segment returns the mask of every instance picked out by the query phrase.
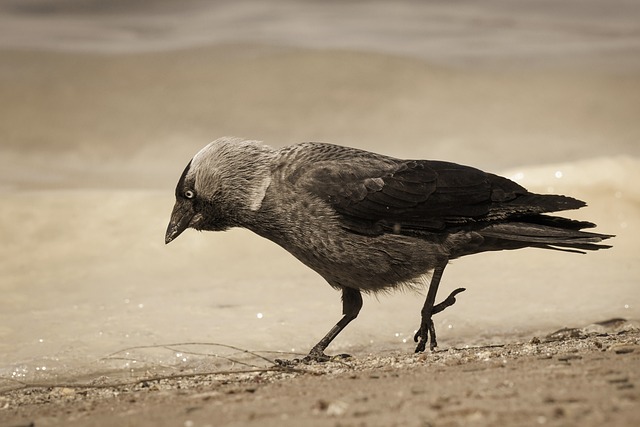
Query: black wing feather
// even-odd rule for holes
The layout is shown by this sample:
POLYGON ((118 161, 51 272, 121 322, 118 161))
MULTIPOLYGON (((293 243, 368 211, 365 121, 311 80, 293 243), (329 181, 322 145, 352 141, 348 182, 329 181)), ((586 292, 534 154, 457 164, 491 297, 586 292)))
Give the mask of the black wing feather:
POLYGON ((329 203, 340 216, 344 227, 358 233, 377 234, 391 230, 409 234, 442 230, 450 226, 458 227, 479 222, 496 221, 520 215, 531 215, 558 210, 573 209, 583 206, 583 202, 563 196, 533 194, 511 180, 470 167, 442 161, 412 160, 401 160, 353 149, 348 152, 340 151, 338 156, 333 146, 318 144, 313 146, 325 157, 309 162, 309 158, 300 160, 304 165, 304 171, 297 170, 291 176, 295 177, 292 183, 301 186, 309 192, 329 203))

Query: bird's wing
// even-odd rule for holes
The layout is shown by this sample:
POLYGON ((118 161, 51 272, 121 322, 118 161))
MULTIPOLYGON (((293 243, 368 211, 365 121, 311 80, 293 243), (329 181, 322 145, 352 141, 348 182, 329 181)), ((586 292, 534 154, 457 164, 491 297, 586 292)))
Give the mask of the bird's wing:
POLYGON ((492 207, 514 199, 520 194, 530 194, 525 189, 509 180, 470 167, 447 162, 419 160, 399 160, 361 151, 350 158, 315 158, 313 162, 304 162, 304 166, 291 176, 295 184, 330 204, 339 215, 345 227, 359 233, 376 234, 388 231, 404 233, 438 231, 453 225, 462 225, 486 218, 496 212, 492 207))

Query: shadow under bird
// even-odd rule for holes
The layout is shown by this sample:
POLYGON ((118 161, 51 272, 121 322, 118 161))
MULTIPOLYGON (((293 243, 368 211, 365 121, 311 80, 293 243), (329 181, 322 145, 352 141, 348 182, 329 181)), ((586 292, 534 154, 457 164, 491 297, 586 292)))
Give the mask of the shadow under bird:
POLYGON ((221 231, 234 227, 244 227, 278 244, 320 275, 334 288, 342 291, 343 317, 310 351, 307 360, 326 360, 325 349, 347 324, 356 318, 363 304, 361 294, 418 286, 420 277, 433 270, 418 330, 413 339, 418 343, 415 352, 425 351, 427 340, 432 350, 438 345, 432 316, 452 305, 461 287, 436 305, 436 293, 446 265, 450 260, 475 253, 533 247, 574 252, 610 248, 598 243, 613 236, 581 231, 595 224, 550 215, 546 213, 580 208, 586 205, 583 201, 560 195, 533 194, 509 179, 467 166, 442 161, 398 159, 357 149, 322 143, 305 143, 274 149, 259 142, 230 138, 221 138, 209 144, 194 156, 180 177, 175 193, 176 199, 165 240, 168 244, 186 229, 221 231))

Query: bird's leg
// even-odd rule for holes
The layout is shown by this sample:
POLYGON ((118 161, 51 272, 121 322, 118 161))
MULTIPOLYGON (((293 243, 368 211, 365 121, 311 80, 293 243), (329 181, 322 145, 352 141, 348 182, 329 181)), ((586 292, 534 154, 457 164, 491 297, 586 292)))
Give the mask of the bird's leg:
POLYGON ((446 264, 444 264, 435 268, 430 284, 425 302, 421 311, 421 322, 419 330, 414 337, 414 341, 418 342, 415 352, 421 352, 425 350, 428 337, 431 336, 430 348, 433 349, 437 344, 435 336, 435 328, 432 319, 434 305, 437 292, 442 275, 446 264))
POLYGON ((440 303, 436 304, 433 308, 432 315, 434 315, 441 312, 448 307, 453 305, 456 301, 455 296, 460 293, 466 290, 466 288, 457 288, 449 294, 447 298, 440 303))
POLYGON ((418 343, 415 352, 421 352, 425 350, 427 340, 430 335, 430 350, 432 350, 437 346, 437 342, 434 323, 433 324, 432 316, 442 311, 456 302, 455 296, 466 289, 462 288, 455 289, 445 300, 438 304, 434 305, 439 284, 446 264, 443 264, 435 269, 432 277, 426 299, 423 307, 421 313, 422 318, 420 327, 414 337, 414 341, 418 343))
POLYGON ((362 297, 360 291, 356 289, 343 287, 342 289, 343 317, 311 350, 307 356, 302 360, 306 361, 326 361, 331 358, 323 353, 327 347, 335 338, 350 322, 356 318, 363 304, 362 297))

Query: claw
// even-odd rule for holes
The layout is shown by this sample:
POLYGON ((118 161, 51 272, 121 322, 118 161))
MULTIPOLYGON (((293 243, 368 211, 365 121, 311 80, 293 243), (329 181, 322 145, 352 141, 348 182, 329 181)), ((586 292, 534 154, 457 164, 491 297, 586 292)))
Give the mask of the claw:
POLYGON ((302 359, 295 358, 295 359, 288 360, 290 359, 275 359, 274 362, 279 366, 283 368, 290 368, 296 366, 300 363, 302 359))
POLYGON ((340 354, 333 356, 329 356, 322 352, 315 352, 312 350, 308 355, 301 359, 297 358, 289 360, 287 359, 275 359, 276 364, 282 367, 290 367, 298 365, 301 363, 307 364, 314 363, 324 363, 326 362, 351 358, 352 356, 348 354, 340 354))
POLYGON ((437 345, 435 338, 435 327, 433 322, 430 317, 426 322, 423 323, 418 331, 414 337, 414 341, 419 343, 414 351, 417 353, 425 351, 426 347, 426 343, 430 335, 430 349, 432 352, 437 345))
POLYGON ((312 363, 310 362, 324 363, 330 361, 340 360, 345 359, 353 357, 348 354, 340 354, 332 356, 329 356, 323 353, 315 354, 310 354, 301 360, 305 363, 312 363))
POLYGON ((424 340, 420 340, 420 341, 416 347, 415 352, 416 353, 424 352, 426 348, 426 339, 424 340))
POLYGON ((447 298, 437 305, 433 306, 430 316, 422 321, 419 329, 414 336, 414 342, 418 343, 415 352, 417 353, 425 351, 428 338, 429 340, 429 347, 432 352, 437 346, 437 342, 434 322, 432 321, 431 316, 435 314, 439 313, 456 302, 456 295, 466 290, 465 288, 457 288, 449 294, 447 298))
POLYGON ((332 359, 331 358, 331 357, 322 352, 318 353, 310 353, 302 359, 303 363, 307 364, 312 362, 323 363, 327 362, 332 359))
POLYGON ((433 351, 437 345, 436 337, 435 328, 434 322, 430 319, 429 324, 428 322, 429 327, 430 339, 429 348, 430 346, 430 351, 433 351))
POLYGON ((453 305, 456 301, 456 300, 455 296, 460 293, 466 290, 466 288, 458 288, 456 289, 450 293, 448 297, 440 303, 434 306, 433 308, 432 315, 436 314, 453 305))

